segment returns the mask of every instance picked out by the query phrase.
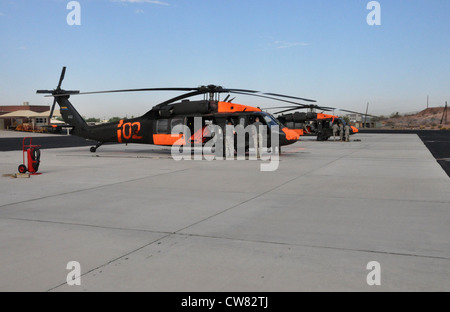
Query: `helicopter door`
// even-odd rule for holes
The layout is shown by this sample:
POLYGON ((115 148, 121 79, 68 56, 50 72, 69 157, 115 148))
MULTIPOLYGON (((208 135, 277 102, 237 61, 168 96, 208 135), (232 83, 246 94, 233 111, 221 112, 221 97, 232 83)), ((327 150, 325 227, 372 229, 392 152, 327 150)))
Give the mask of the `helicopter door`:
POLYGON ((193 135, 194 133, 194 117, 186 117, 186 125, 189 129, 190 130, 190 134, 193 135))
MULTIPOLYGON (((199 126, 195 124, 195 118, 193 117, 187 117, 186 120, 187 120, 187 124, 186 124, 190 131, 191 135, 190 142, 196 144, 201 144, 205 143, 204 131, 207 131, 206 119, 199 117, 196 118, 201 118, 202 121, 201 126, 199 129, 195 128, 199 126)), ((210 119, 209 122, 211 121, 210 119)))

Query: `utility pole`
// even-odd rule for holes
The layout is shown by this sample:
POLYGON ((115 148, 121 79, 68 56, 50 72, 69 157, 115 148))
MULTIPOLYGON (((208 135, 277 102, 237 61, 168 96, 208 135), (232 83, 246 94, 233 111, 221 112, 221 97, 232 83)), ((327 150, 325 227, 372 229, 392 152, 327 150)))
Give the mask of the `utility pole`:
POLYGON ((429 97, 427 94, 427 110, 429 107, 429 97))
POLYGON ((367 123, 366 125, 368 110, 369 106, 369 102, 368 101, 366 109, 366 113, 364 117, 364 128, 366 128, 367 123))
POLYGON ((443 111, 443 113, 442 118, 440 123, 442 126, 443 122, 445 124, 447 124, 447 117, 448 107, 447 100, 443 111))

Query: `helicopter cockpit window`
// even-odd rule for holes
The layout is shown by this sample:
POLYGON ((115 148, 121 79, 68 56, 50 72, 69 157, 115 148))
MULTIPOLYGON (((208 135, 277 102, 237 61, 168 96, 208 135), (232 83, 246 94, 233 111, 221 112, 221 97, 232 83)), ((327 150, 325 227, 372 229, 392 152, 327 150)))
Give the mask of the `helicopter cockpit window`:
POLYGON ((184 124, 184 119, 180 118, 174 118, 176 119, 172 119, 171 124, 171 129, 172 129, 178 125, 180 125, 184 124))
POLYGON ((280 126, 279 122, 272 116, 268 114, 263 114, 265 122, 266 122, 269 127, 278 126, 280 126))
POLYGON ((169 124, 169 120, 167 119, 160 119, 158 120, 157 121, 157 126, 156 124, 157 129, 157 133, 162 134, 160 133, 165 134, 170 133, 169 124))

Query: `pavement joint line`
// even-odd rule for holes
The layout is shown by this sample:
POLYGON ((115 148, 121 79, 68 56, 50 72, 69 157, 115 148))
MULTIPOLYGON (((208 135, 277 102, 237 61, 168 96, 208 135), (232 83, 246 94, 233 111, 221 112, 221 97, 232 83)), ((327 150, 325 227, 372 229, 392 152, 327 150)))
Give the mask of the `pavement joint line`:
MULTIPOLYGON (((285 182, 271 189, 257 195, 238 204, 228 208, 220 212, 203 219, 176 231, 144 245, 134 250, 113 259, 88 271, 80 276, 83 276, 108 265, 116 261, 134 253, 144 248, 173 235, 177 235, 180 232, 202 222, 203 222, 223 213, 224 213, 245 203, 262 196, 276 189, 308 174, 312 172, 323 168, 343 158, 356 152, 357 150, 345 155, 344 155, 318 168, 313 169, 296 177, 285 182)), ((67 283, 62 283, 46 291, 49 292, 57 288, 65 285, 67 283)), ((179 170, 184 171, 189 169, 179 170)))
MULTIPOLYGON (((139 250, 163 239, 173 235, 193 237, 198 237, 218 239, 256 243, 260 243, 269 244, 302 247, 325 249, 339 250, 372 253, 394 255, 427 258, 450 260, 450 257, 429 256, 405 253, 399 253, 383 251, 358 249, 350 248, 326 246, 290 243, 286 243, 271 241, 259 240, 255 240, 209 235, 187 233, 183 233, 182 230, 174 231, 159 231, 143 229, 129 228, 122 228, 89 224, 75 223, 59 221, 33 219, 17 218, 6 218, 0 217, 0 219, 9 220, 14 220, 28 222, 45 223, 61 225, 66 225, 112 230, 125 231, 142 232, 154 234, 163 234, 164 236, 157 240, 147 244, 135 250, 139 250)), ((128 252, 128 253, 106 263, 103 265, 105 266, 119 259, 131 254, 133 252, 128 252)), ((208 219, 205 219, 199 222, 201 222, 208 219)), ((189 228, 191 225, 185 228, 189 228)))
POLYGON ((170 234, 183 236, 196 237, 227 240, 254 243, 269 244, 278 245, 299 247, 321 249, 328 249, 342 251, 348 251, 368 253, 385 254, 389 255, 402 256, 415 257, 436 259, 445 260, 449 260, 450 262, 450 257, 436 256, 429 256, 417 254, 392 252, 387 251, 358 249, 353 248, 337 247, 327 246, 313 245, 290 243, 286 243, 270 241, 244 239, 228 237, 221 237, 217 236, 196 234, 184 233, 176 233, 170 234))
MULTIPOLYGON (((315 245, 277 242, 275 241, 258 240, 244 239, 241 238, 225 237, 210 235, 197 234, 167 231, 158 231, 142 229, 126 228, 120 228, 87 224, 65 222, 46 220, 37 220, 17 218, 0 218, 1 219, 13 220, 29 222, 46 223, 61 225, 67 225, 102 229, 109 230, 127 231, 151 233, 152 234, 163 234, 164 236, 150 243, 145 244, 145 245, 135 250, 139 250, 143 248, 170 236, 176 236, 195 237, 217 239, 255 243, 279 245, 299 247, 326 249, 349 251, 395 255, 437 259, 450 260, 450 257, 428 256, 409 253, 399 253, 376 250, 370 250, 350 248, 315 245)), ((128 252, 128 253, 106 263, 103 265, 107 265, 117 260, 131 254, 133 252, 128 252)))
MULTIPOLYGON (((109 265, 121 259, 139 251, 147 247, 165 239, 171 236, 198 237, 203 238, 220 239, 224 240, 245 242, 287 246, 300 247, 304 248, 325 249, 341 251, 362 252, 362 253, 379 254, 396 256, 400 256, 420 258, 444 260, 450 260, 448 257, 431 256, 427 256, 415 254, 399 253, 383 251, 356 249, 326 246, 312 245, 289 243, 274 242, 259 240, 249 240, 236 238, 220 237, 205 235, 201 235, 185 233, 181 233, 177 232, 168 233, 162 237, 145 244, 137 248, 100 265, 80 275, 80 277, 85 276, 93 272, 109 265)), ((58 288, 66 285, 68 283, 64 282, 47 290, 46 292, 50 292, 58 288)))
MULTIPOLYGON (((363 200, 384 201, 406 202, 411 202, 429 204, 450 204, 450 201, 442 201, 422 200, 406 199, 386 198, 376 198, 356 197, 351 197, 337 196, 333 195, 335 196, 327 196, 327 198, 334 199, 348 199, 363 200)), ((302 194, 303 197, 311 197, 315 197, 307 194, 302 194)))
POLYGON ((143 232, 155 234, 174 234, 170 231, 159 231, 142 229, 132 228, 122 228, 118 227, 104 226, 92 224, 87 224, 71 222, 58 221, 54 220, 31 219, 22 218, 4 217, 0 217, 0 220, 11 220, 28 222, 45 223, 59 225, 65 225, 85 227, 102 229, 109 230, 128 231, 143 232))
MULTIPOLYGON (((172 235, 173 234, 167 234, 167 235, 152 241, 144 245, 115 258, 90 270, 84 273, 79 276, 80 277, 84 276, 92 272, 104 267, 117 261, 123 258, 141 250, 147 247, 172 235)), ((55 289, 63 286, 67 284, 67 282, 64 282, 60 284, 47 290, 46 292, 50 292, 55 289)))
POLYGON ((19 204, 26 203, 49 198, 56 197, 88 191, 95 190, 125 183, 133 182, 143 180, 150 178, 152 178, 164 175, 186 171, 192 169, 190 168, 184 168, 186 169, 182 169, 169 172, 159 173, 154 175, 128 180, 107 184, 102 185, 85 189, 83 189, 67 192, 40 197, 13 203, 5 204, 0 206, 0 208, 2 208, 19 204))
MULTIPOLYGON (((299 245, 296 244, 271 242, 267 241, 250 240, 229 238, 225 237, 219 237, 203 235, 199 235, 191 234, 180 232, 181 230, 177 232, 158 232, 146 230, 135 230, 138 231, 143 231, 163 234, 164 236, 146 245, 136 249, 118 258, 98 267, 98 269, 102 267, 110 264, 137 251, 138 251, 157 242, 172 236, 200 237, 239 241, 260 243, 275 244, 282 245, 303 247, 320 248, 328 249, 345 250, 359 252, 377 253, 404 256, 418 257, 431 258, 450 260, 449 258, 443 257, 439 257, 418 255, 405 253, 394 253, 383 251, 364 250, 341 248, 336 247, 299 245)), ((335 161, 337 161, 340 159, 335 159, 329 163, 325 164, 321 167, 310 171, 303 174, 272 189, 262 193, 254 197, 257 198, 271 192, 276 189, 283 186, 285 184, 295 180, 304 176, 310 174, 316 170, 319 170, 329 165, 335 161)), ((26 221, 45 222, 54 223, 58 222, 47 221, 33 220, 23 220, 26 221)), ((50 291, 60 286, 66 285, 63 282, 62 284, 53 288, 48 291, 50 291)), ((148 177, 140 178, 135 180, 144 179, 154 177, 152 176, 148 177)), ((134 180, 120 182, 114 184, 124 183, 133 181, 134 180)), ((121 229, 117 228, 117 230, 126 230, 133 231, 133 229, 121 229)), ((82 276, 92 272, 92 271, 97 270, 93 269, 88 272, 82 275, 82 276)), ((219 214, 233 208, 232 206, 224 211, 220 212, 219 214)), ((192 167, 180 171, 188 170, 192 170, 194 168, 192 167)), ((75 224, 73 225, 88 226, 92 226, 90 225, 75 224)), ((95 225, 91 227, 96 227, 103 228, 100 226, 95 226, 95 225)), ((243 202, 234 207, 236 207, 243 204, 243 202)), ((62 224, 71 224, 69 223, 65 223, 59 222, 62 224)), ((246 202, 253 200, 251 199, 245 201, 246 202)), ((54 196, 63 195, 63 194, 54 195, 54 196)), ((105 185, 101 187, 108 186, 109 185, 105 185)), ((115 229, 114 227, 109 229, 115 229)), ((376 142, 380 143, 381 141, 376 142)), ((346 156, 340 157, 342 158, 346 156)), ((173 171, 172 173, 177 171, 173 171)), ((210 218, 204 219, 206 220, 210 218)))
POLYGON ((284 182, 279 185, 274 187, 248 199, 241 202, 235 205, 210 216, 194 223, 175 232, 176 233, 183 231, 191 227, 213 218, 249 202, 275 190, 283 186, 307 175, 317 170, 322 169, 337 161, 354 153, 358 151, 359 149, 352 151, 348 154, 337 158, 329 162, 318 168, 315 168, 300 175, 284 182))

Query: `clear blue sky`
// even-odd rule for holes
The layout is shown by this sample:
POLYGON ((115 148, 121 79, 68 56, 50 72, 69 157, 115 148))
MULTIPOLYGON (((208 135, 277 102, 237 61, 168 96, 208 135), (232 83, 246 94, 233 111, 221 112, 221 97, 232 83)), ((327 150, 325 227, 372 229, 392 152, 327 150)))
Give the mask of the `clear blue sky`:
MULTIPOLYGON (((370 101, 370 111, 375 114, 418 111, 426 107, 426 95, 430 95, 430 106, 441 106, 450 96, 450 0, 381 0, 381 26, 369 26, 366 21, 368 0, 165 0, 157 1, 135 0, 79 0, 81 7, 81 26, 69 26, 66 21, 68 0, 0 0, 0 105, 13 105, 28 101, 32 104, 49 104, 52 100, 35 94, 36 89, 52 89, 56 87, 62 66, 69 67, 62 88, 86 91, 151 87, 188 87, 206 84, 215 84, 233 88, 246 88, 316 99, 322 105, 364 111, 366 103, 370 101)), ((70 98, 82 115, 100 117, 141 115, 159 102, 178 94, 170 93, 124 94, 80 96, 70 98)), ((278 104, 255 98, 239 96, 235 102, 266 107, 278 104)))

